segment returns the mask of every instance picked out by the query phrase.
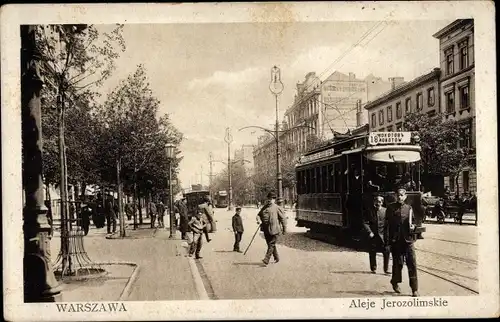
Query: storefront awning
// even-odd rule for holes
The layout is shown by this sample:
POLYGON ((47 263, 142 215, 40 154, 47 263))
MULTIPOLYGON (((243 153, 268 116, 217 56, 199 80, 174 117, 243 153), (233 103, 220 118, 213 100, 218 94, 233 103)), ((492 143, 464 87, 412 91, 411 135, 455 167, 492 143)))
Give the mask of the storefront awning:
POLYGON ((420 152, 418 151, 398 150, 400 151, 375 151, 366 153, 369 160, 381 162, 387 162, 391 163, 398 162, 408 163, 415 162, 420 160, 420 152))

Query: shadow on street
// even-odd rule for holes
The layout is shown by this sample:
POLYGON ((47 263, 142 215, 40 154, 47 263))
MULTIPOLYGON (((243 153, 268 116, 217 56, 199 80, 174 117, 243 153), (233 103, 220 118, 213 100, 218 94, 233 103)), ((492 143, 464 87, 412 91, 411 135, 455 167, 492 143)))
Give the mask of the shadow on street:
POLYGON ((350 294, 362 296, 387 296, 389 295, 394 296, 401 296, 401 295, 391 291, 378 292, 378 291, 355 290, 354 290, 350 291, 338 291, 335 293, 346 294, 350 294))
POLYGON ((263 263, 261 262, 234 262, 233 265, 240 266, 255 266, 264 267, 263 263))
MULTIPOLYGON (((280 236, 277 243, 284 246, 304 251, 321 252, 357 252, 357 250, 348 248, 334 243, 328 243, 321 241, 309 238, 304 232, 292 232, 280 236)), ((265 238, 261 232, 261 238, 265 238)))

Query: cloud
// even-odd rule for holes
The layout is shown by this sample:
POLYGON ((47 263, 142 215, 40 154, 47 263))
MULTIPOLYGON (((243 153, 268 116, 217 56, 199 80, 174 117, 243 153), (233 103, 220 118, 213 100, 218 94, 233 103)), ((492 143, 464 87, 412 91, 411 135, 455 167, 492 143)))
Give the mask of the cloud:
POLYGON ((210 86, 223 86, 227 88, 235 88, 241 86, 245 84, 251 83, 261 78, 263 73, 266 71, 262 68, 250 67, 243 70, 233 72, 219 71, 215 71, 211 76, 204 78, 196 78, 192 80, 188 83, 188 90, 198 90, 203 89, 210 86))

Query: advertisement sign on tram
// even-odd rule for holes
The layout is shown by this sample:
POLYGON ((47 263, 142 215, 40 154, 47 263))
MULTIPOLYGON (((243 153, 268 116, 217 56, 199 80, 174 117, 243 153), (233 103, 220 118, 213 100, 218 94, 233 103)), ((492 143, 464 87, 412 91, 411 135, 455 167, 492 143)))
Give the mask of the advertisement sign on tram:
POLYGON ((369 145, 386 144, 394 144, 407 143, 411 143, 411 132, 370 132, 369 135, 369 145))

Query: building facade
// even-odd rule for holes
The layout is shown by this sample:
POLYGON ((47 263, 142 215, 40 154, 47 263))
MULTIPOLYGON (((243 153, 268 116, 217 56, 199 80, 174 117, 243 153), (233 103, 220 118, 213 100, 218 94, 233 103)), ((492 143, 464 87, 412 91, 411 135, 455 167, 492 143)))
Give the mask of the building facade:
MULTIPOLYGON (((475 70, 474 65, 474 24, 473 19, 458 19, 445 27, 432 36, 439 40, 440 54, 440 64, 442 72, 440 87, 440 97, 445 119, 454 119, 458 121, 461 127, 461 133, 459 142, 460 146, 472 148, 474 152, 476 146, 475 137, 476 130, 475 119, 475 70)), ((471 168, 467 168, 458 175, 458 183, 450 177, 445 178, 445 185, 449 187, 452 193, 459 194, 466 192, 476 193, 477 187, 476 172, 471 168)), ((475 151, 470 157, 476 159, 475 151)))
POLYGON ((403 121, 406 115, 416 112, 427 113, 431 116, 440 112, 439 89, 439 80, 441 72, 439 68, 435 68, 432 72, 423 75, 409 82, 396 86, 390 91, 384 95, 379 97, 373 101, 368 103, 363 107, 368 111, 369 121, 369 131, 403 131, 403 121))

